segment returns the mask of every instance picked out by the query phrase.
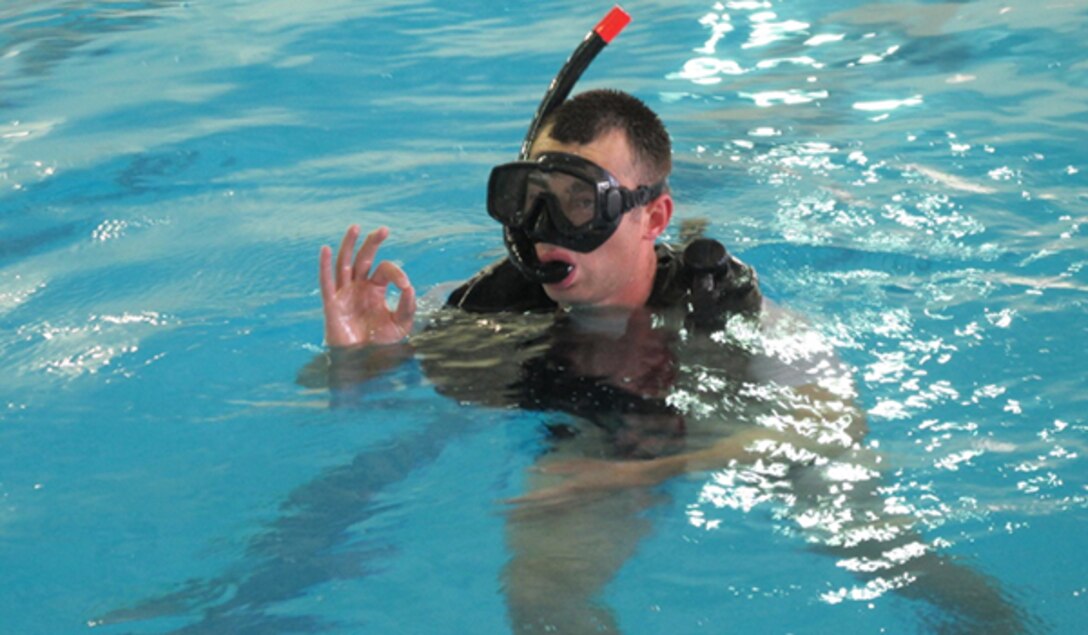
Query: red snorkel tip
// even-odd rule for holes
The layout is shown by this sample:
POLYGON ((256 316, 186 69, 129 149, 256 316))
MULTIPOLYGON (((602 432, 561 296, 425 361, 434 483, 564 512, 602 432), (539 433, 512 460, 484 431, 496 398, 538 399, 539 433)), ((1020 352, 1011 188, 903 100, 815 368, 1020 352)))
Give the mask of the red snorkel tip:
POLYGON ((616 5, 611 10, 597 25, 594 30, 606 43, 610 43, 630 22, 631 18, 629 14, 623 10, 620 6, 616 5))

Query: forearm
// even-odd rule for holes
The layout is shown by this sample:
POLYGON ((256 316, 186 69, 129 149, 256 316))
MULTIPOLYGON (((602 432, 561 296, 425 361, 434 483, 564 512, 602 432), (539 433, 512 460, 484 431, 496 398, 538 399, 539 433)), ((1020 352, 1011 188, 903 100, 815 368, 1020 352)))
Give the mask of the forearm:
POLYGON ((413 357, 414 349, 410 344, 403 342, 389 345, 376 345, 346 348, 342 347, 330 347, 327 356, 328 387, 333 390, 350 388, 385 374, 413 357))
POLYGON ((767 451, 756 442, 767 440, 780 440, 783 435, 774 431, 759 427, 753 427, 724 438, 707 448, 651 460, 633 463, 651 482, 660 482, 686 473, 709 471, 724 468, 735 462, 740 463, 751 463, 765 455, 767 451))
POLYGON ((331 347, 326 353, 318 355, 299 371, 296 380, 298 384, 312 390, 330 390, 333 406, 352 403, 353 398, 366 383, 388 373, 414 357, 415 352, 413 347, 406 343, 393 345, 346 348, 331 347))
POLYGON ((807 463, 818 458, 830 459, 859 448, 854 440, 841 434, 833 435, 815 433, 793 420, 781 428, 753 425, 723 438, 704 448, 669 456, 643 461, 624 462, 622 469, 630 472, 631 478, 645 484, 656 483, 690 472, 704 472, 722 469, 734 464, 752 464, 759 460, 783 460, 792 464, 807 463))

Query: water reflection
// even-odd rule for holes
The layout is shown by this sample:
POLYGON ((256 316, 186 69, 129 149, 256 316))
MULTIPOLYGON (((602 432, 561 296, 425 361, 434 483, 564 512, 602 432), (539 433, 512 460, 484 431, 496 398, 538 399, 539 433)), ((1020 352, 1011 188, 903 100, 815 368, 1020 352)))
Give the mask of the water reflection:
MULTIPOLYGON (((866 420, 854 404, 852 370, 839 361, 829 341, 789 314, 769 306, 760 320, 736 315, 721 330, 696 330, 678 314, 602 311, 532 316, 488 315, 443 312, 408 345, 321 356, 300 377, 309 387, 329 386, 336 408, 367 408, 368 383, 415 359, 430 385, 457 403, 540 411, 540 450, 526 476, 524 493, 509 502, 505 518, 510 559, 500 577, 515 632, 620 632, 619 622, 600 595, 653 525, 645 513, 668 499, 653 486, 690 471, 710 474, 698 501, 686 511, 693 526, 713 528, 710 508, 750 509, 769 503, 794 524, 797 544, 833 556, 835 564, 857 575, 860 587, 827 593, 823 600, 872 599, 891 590, 941 608, 938 618, 955 630, 1022 631, 1025 619, 991 579, 945 557, 922 534, 913 511, 882 479, 882 458, 865 444, 866 420)), ((460 419, 436 421, 400 438, 392 450, 368 451, 294 492, 283 506, 283 516, 250 542, 245 561, 219 578, 189 582, 176 591, 103 617, 98 624, 176 614, 201 618, 178 632, 270 632, 302 627, 313 632, 325 628, 318 617, 278 617, 274 607, 328 580, 366 575, 380 565, 386 545, 351 537, 347 529, 390 510, 376 496, 431 461, 458 436, 471 433, 474 427, 460 419)))
MULTIPOLYGON (((0 64, 17 67, 18 72, 4 75, 13 76, 39 77, 49 73, 55 66, 71 57, 74 53, 110 33, 140 28, 157 19, 161 19, 163 11, 187 4, 179 0, 142 0, 137 2, 108 3, 89 6, 84 2, 73 1, 52 3, 31 2, 25 6, 5 7, 4 16, 0 16, 0 28, 5 36, 0 42, 0 64)), ((105 54, 109 49, 100 49, 90 54, 105 54)), ((9 80, 0 85, 9 85, 9 80)))
MULTIPOLYGON (((1075 431, 1084 399, 1077 355, 1069 352, 1084 334, 1085 280, 1078 192, 1084 186, 1076 147, 1088 132, 1082 121, 1085 86, 1064 70, 1084 46, 1070 37, 1088 18, 1081 7, 1014 2, 857 4, 828 14, 809 6, 766 2, 743 8, 720 2, 699 23, 709 40, 670 76, 676 102, 697 102, 705 110, 690 136, 699 153, 685 176, 714 190, 724 170, 746 174, 770 193, 760 210, 744 199, 718 215, 727 234, 742 215, 743 237, 756 245, 747 257, 762 264, 767 282, 821 319, 822 329, 861 367, 861 393, 882 451, 903 472, 884 476, 881 488, 918 531, 933 536, 918 543, 977 554, 974 538, 1024 531, 1026 524, 1000 515, 1082 513, 1086 502, 1082 472, 1084 428, 1075 431), (774 23, 804 22, 808 28, 752 49, 756 24, 749 11, 775 11, 774 23), (722 129, 730 139, 721 145, 705 141, 722 129), (761 109, 738 108, 745 98, 761 109), (776 134, 756 136, 762 126, 776 134), (813 60, 804 66, 784 61, 813 60)), ((768 488, 763 475, 746 470, 717 475, 692 506, 693 521, 711 531, 725 523, 729 510, 774 509, 783 529, 804 535, 811 520, 834 518, 832 511, 811 517, 768 488)), ((864 583, 825 595, 824 601, 867 600, 888 589, 864 583)))
MULTIPOLYGON (((690 19, 692 60, 663 68, 677 46, 664 38, 643 50, 669 54, 637 58, 622 81, 639 90, 672 72, 660 85, 675 96, 666 118, 694 112, 677 130, 683 175, 706 202, 684 211, 711 215, 715 233, 747 246, 778 294, 803 307, 857 367, 862 399, 886 460, 904 472, 883 474, 862 457, 820 469, 801 456, 764 463, 766 469, 712 468, 686 520, 701 531, 727 526, 727 512, 775 509, 782 529, 825 542, 824 521, 845 535, 870 529, 843 510, 872 508, 913 528, 877 555, 834 549, 832 558, 858 574, 858 583, 829 591, 823 601, 866 600, 905 581, 899 574, 946 551, 976 557, 986 536, 1016 532, 1019 546, 1070 540, 1048 528, 1048 519, 1078 519, 1087 508, 1082 347, 1086 293, 1084 219, 1084 62, 1075 61, 1086 19, 1078 3, 981 2, 961 4, 864 4, 827 16, 824 5, 733 1, 714 8, 714 19, 690 19), (748 48, 756 25, 809 24, 806 30, 777 29, 776 40, 748 48), (795 472, 808 470, 815 485, 809 500, 788 498, 795 472), (900 105, 880 112, 854 108, 854 104, 900 105), (683 155, 685 139, 706 150, 683 155), (830 488, 854 492, 837 504, 830 488), (779 12, 750 23, 748 12, 779 12)), ((148 98, 92 118, 125 147, 146 148, 57 181, 48 170, 70 155, 21 145, 23 140, 54 136, 67 152, 102 146, 51 118, 0 123, 0 138, 26 168, 8 183, 59 182, 5 208, 10 216, 38 217, 57 201, 95 211, 90 220, 0 233, 0 258, 5 265, 50 250, 0 287, 0 313, 26 311, 8 321, 18 337, 55 335, 48 345, 19 345, 16 367, 79 372, 84 377, 160 328, 153 322, 136 322, 133 334, 96 315, 124 317, 122 309, 15 328, 55 305, 42 303, 43 275, 130 257, 100 250, 72 259, 54 241, 109 240, 135 227, 134 217, 100 212, 106 196, 153 195, 156 209, 206 221, 197 233, 183 225, 167 238, 177 251, 144 241, 138 258, 199 254, 210 245, 235 247, 292 229, 315 236, 357 209, 405 209, 402 192, 426 187, 445 195, 436 166, 455 160, 480 166, 496 162, 496 142, 455 131, 506 128, 510 105, 537 95, 538 79, 497 80, 486 66, 457 65, 460 56, 476 57, 525 76, 521 64, 503 65, 512 52, 563 54, 542 32, 582 30, 585 21, 551 12, 538 29, 482 19, 458 24, 422 20, 408 58, 380 59, 397 46, 357 37, 362 25, 339 26, 310 41, 336 41, 327 47, 285 50, 284 40, 381 5, 389 13, 404 3, 344 2, 263 3, 257 32, 285 37, 274 44, 238 48, 234 20, 196 20, 203 37, 174 33, 163 48, 197 42, 216 60, 173 91, 191 124, 135 132, 128 126, 148 98), (352 113, 368 105, 433 127, 422 138, 315 148, 309 157, 252 141, 294 130, 301 120, 329 118, 334 137, 372 141, 371 127, 403 133, 392 116, 352 125, 330 114, 346 96, 321 87, 333 107, 318 109, 304 102, 268 109, 267 94, 296 95, 277 74, 224 101, 244 65, 302 69, 346 41, 380 52, 343 75, 376 78, 370 100, 347 97, 352 113), (237 218, 238 208, 162 197, 209 180, 255 188, 276 182, 275 196, 246 201, 244 232, 218 219, 237 218), (240 171, 221 175, 211 168, 240 144, 271 160, 241 161, 240 171), (451 65, 465 75, 457 82, 421 83, 451 65), (458 111, 473 111, 465 126, 450 125, 458 111)), ((299 488, 234 570, 186 585, 145 612, 183 613, 202 632, 321 630, 321 620, 274 617, 283 602, 337 576, 365 575, 385 557, 384 544, 343 553, 345 527, 386 510, 374 500, 464 432, 437 420, 401 440, 404 452, 369 452, 299 488)), ((562 393, 524 398, 557 414, 541 425, 541 439, 552 448, 529 479, 536 492, 602 466, 564 462, 578 458, 654 460, 713 446, 713 437, 677 433, 676 416, 695 419, 755 395, 725 396, 733 375, 673 361, 671 373, 645 373, 633 402, 663 409, 631 430, 616 413, 594 424, 585 404, 562 393), (663 405, 655 387, 670 382, 673 390, 663 405)), ((162 272, 144 278, 136 315, 147 305, 166 315, 202 316, 219 311, 232 322, 299 281, 270 275, 284 260, 258 259, 269 297, 230 280, 153 292, 162 272)), ((150 25, 114 14, 96 22, 76 9, 74 35, 27 27, 43 40, 4 50, 1 104, 23 99, 18 83, 56 70, 63 55, 108 53, 107 38, 94 43, 84 26, 150 25)), ((660 509, 657 496, 641 492, 600 497, 565 516, 567 535, 598 522, 634 545, 647 526, 637 510, 660 509), (630 529, 593 516, 611 504, 630 529)), ((510 540, 524 552, 549 532, 531 526, 542 514, 523 514, 511 525, 510 540)), ((1057 606, 1070 592, 1051 583, 1062 566, 1045 566, 1032 605, 1057 606)), ((429 203, 411 201, 416 237, 450 229, 429 203)), ((567 353, 536 357, 536 377, 562 367, 608 361, 567 353)), ((505 574, 512 597, 531 585, 534 564, 523 558, 505 574)), ((606 382, 586 403, 623 397, 624 382, 606 382)), ((675 357, 690 343, 672 336, 647 348, 675 357)), ((307 127, 278 144, 308 148, 318 131, 307 127)), ((556 388, 575 394, 594 379, 556 379, 556 388)), ((604 550, 598 571, 616 567, 626 554, 604 550)), ((576 552, 596 549, 589 535, 564 543, 576 552)), ((77 277, 72 286, 109 287, 104 279, 77 277)), ((610 617, 607 608, 592 604, 585 614, 610 617)), ((343 406, 351 406, 350 390, 337 390, 343 406)), ((474 237, 457 246, 476 253, 474 237)), ((983 553, 980 570, 997 568, 983 553)))

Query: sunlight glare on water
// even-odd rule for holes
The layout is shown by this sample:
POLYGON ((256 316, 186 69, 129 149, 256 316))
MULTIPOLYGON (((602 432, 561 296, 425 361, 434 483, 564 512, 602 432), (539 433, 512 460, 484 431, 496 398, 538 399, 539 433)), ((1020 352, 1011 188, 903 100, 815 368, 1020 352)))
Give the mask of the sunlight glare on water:
MULTIPOLYGON (((932 546, 951 549, 990 533, 1020 533, 1033 525, 1026 518, 1084 511, 1088 487, 1079 467, 1086 443, 1075 403, 1083 403, 1083 389, 1045 389, 1084 368, 1064 336, 1084 333, 1083 233, 1085 190, 1078 165, 1084 158, 1062 139, 1084 137, 1083 105, 1062 108, 1074 95, 1087 96, 1079 75, 1035 72, 1040 60, 1012 61, 1005 56, 974 53, 1000 50, 1001 34, 1045 28, 1069 38, 1085 14, 1073 5, 1050 3, 1043 12, 1026 3, 916 4, 865 6, 818 16, 789 14, 801 7, 740 2, 716 4, 700 21, 709 38, 669 79, 690 83, 690 91, 670 93, 670 101, 729 102, 745 99, 764 111, 756 119, 741 110, 723 120, 736 137, 712 145, 701 141, 693 149, 702 169, 743 171, 774 192, 774 206, 758 218, 749 209, 719 221, 743 243, 767 236, 753 251, 774 265, 762 267, 765 281, 822 319, 823 329, 858 367, 870 419, 871 443, 894 466, 910 466, 902 481, 883 484, 887 504, 926 527, 932 546), (991 37, 956 39, 962 34, 989 29, 991 37), (1071 321, 1054 331, 1064 313, 1071 321)), ((758 470, 716 473, 688 510, 696 527, 719 530, 730 517, 717 509, 792 508, 797 502, 758 470)), ((906 582, 878 578, 864 586, 832 590, 820 596, 826 601, 871 600, 906 582)), ((783 516, 783 531, 834 526, 834 515, 821 517, 810 510, 783 516)), ((1084 66, 1075 58, 1050 62, 1049 69, 1084 66)), ((1050 599, 1078 597, 1076 587, 1065 586, 1050 599)), ((1043 41, 1022 40, 1021 48, 1044 46, 1043 41)))
MULTIPOLYGON (((545 454, 542 429, 564 430, 573 415, 488 407, 492 379, 447 395, 426 356, 394 368, 354 394, 335 395, 308 374, 323 352, 316 250, 338 240, 348 223, 392 228, 383 254, 404 266, 421 293, 468 276, 503 253, 499 232, 483 208, 489 167, 513 158, 546 83, 606 5, 347 1, 7 2, 0 10, 0 554, 0 631, 13 633, 324 632, 500 632, 508 628, 508 572, 518 528, 501 502, 524 494, 545 454)), ((614 86, 633 92, 661 114, 673 139, 676 221, 697 220, 759 272, 765 294, 813 326, 754 334, 732 324, 713 343, 760 348, 781 359, 821 360, 833 346, 850 372, 817 365, 824 389, 864 410, 868 433, 853 447, 844 424, 816 430, 845 449, 829 458, 783 442, 766 448, 769 459, 692 472, 646 492, 624 492, 569 528, 572 547, 603 527, 631 551, 598 603, 624 632, 965 632, 986 604, 966 596, 986 591, 1011 631, 1078 632, 1087 600, 1083 529, 1088 511, 1085 339, 1088 92, 1084 3, 1043 0, 778 2, 769 0, 624 3, 636 20, 589 69, 579 87, 614 86), (942 593, 913 578, 930 564, 952 572, 942 593)), ((682 364, 666 402, 698 424, 728 412, 723 428, 781 425, 774 410, 808 402, 789 387, 737 383, 724 368, 702 361, 682 364)), ((455 351, 453 381, 534 351, 533 322, 495 322, 467 323, 478 360, 455 351)))

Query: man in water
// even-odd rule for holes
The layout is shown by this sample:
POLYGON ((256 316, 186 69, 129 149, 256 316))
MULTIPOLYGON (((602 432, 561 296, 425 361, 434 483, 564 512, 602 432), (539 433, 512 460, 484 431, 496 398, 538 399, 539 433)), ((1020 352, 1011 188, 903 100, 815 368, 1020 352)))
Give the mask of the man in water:
MULTIPOLYGON (((718 484, 740 471, 746 487, 760 480, 785 517, 796 519, 809 545, 852 565, 860 578, 945 608, 961 625, 942 624, 944 632, 1019 632, 1023 620, 990 580, 924 546, 910 519, 888 517, 875 471, 846 485, 821 472, 861 454, 865 420, 853 405, 849 371, 837 363, 829 347, 814 346, 803 324, 789 321, 763 303, 751 271, 711 241, 695 241, 684 252, 654 243, 668 225, 674 204, 665 182, 671 165, 668 138, 657 116, 633 97, 612 91, 595 91, 578 96, 553 113, 533 147, 530 161, 496 167, 489 188, 489 213, 504 225, 510 256, 459 287, 427 328, 412 333, 416 296, 407 275, 391 262, 374 263, 387 229, 373 231, 353 259, 359 228, 348 229, 333 268, 331 250, 321 249, 320 278, 330 356, 321 356, 299 374, 304 386, 333 388, 334 405, 350 406, 354 387, 414 354, 434 388, 463 402, 544 411, 542 452, 526 477, 526 490, 510 507, 505 531, 511 555, 502 580, 514 632, 619 632, 617 621, 598 596, 653 525, 644 512, 665 497, 648 487, 683 472, 715 470, 718 484), (385 304, 390 283, 402 292, 395 310, 385 304), (801 518, 827 519, 816 528, 801 518)), ((282 614, 282 604, 337 576, 365 575, 372 553, 344 540, 384 508, 373 500, 439 454, 447 442, 475 426, 474 421, 442 417, 419 426, 394 446, 366 449, 347 464, 333 467, 289 495, 282 515, 247 543, 246 560, 220 576, 189 581, 172 592, 105 615, 99 623, 198 613, 202 619, 183 632, 320 630, 320 617, 282 614)))
MULTIPOLYGON (((673 217, 673 200, 665 183, 672 166, 668 136, 658 117, 636 98, 615 91, 593 91, 569 101, 554 114, 531 150, 541 168, 496 168, 489 194, 489 209, 507 227, 553 239, 534 241, 529 259, 568 267, 563 278, 539 284, 516 274, 516 255, 485 271, 450 295, 449 304, 473 311, 551 310, 558 306, 636 308, 656 303, 652 296, 659 264, 654 245, 673 217), (612 180, 614 196, 645 191, 644 200, 626 202, 622 210, 600 209, 598 193, 591 189, 612 180), (533 210, 509 209, 520 205, 539 206, 533 210), (536 213, 535 219, 519 218, 520 214, 536 213), (547 191, 549 187, 566 191, 547 191)), ((374 263, 379 246, 389 233, 384 227, 369 234, 352 263, 352 256, 360 228, 352 226, 344 237, 333 272, 331 249, 323 246, 320 257, 320 280, 325 313, 325 337, 330 348, 401 342, 412 328, 416 295, 407 275, 392 262, 374 263), (401 297, 395 312, 386 308, 385 291, 390 283, 400 289, 401 297)))
MULTIPOLYGON (((712 470, 761 460, 780 467, 797 515, 846 503, 860 520, 831 531, 824 548, 845 558, 873 561, 889 550, 918 542, 907 521, 883 515, 874 477, 870 487, 856 486, 852 497, 839 496, 834 483, 813 474, 829 461, 863 455, 864 418, 854 405, 852 384, 831 350, 797 347, 776 357, 774 342, 758 341, 780 319, 765 307, 751 270, 709 241, 683 252, 657 243, 672 219, 674 203, 666 181, 671 169, 670 140, 659 118, 639 100, 622 92, 606 90, 581 93, 552 112, 531 148, 530 160, 495 167, 488 186, 488 212, 503 225, 509 256, 479 273, 448 296, 447 306, 472 314, 539 314, 557 316, 553 324, 533 323, 546 332, 544 345, 529 337, 513 347, 443 337, 441 324, 411 337, 437 390, 468 402, 495 403, 570 414, 593 423, 589 431, 567 421, 546 426, 552 444, 528 478, 528 492, 517 499, 506 529, 512 557, 503 575, 513 625, 516 631, 615 632, 615 617, 595 599, 647 530, 643 511, 657 499, 644 488, 684 472, 712 470), (677 348, 718 358, 690 378, 680 378, 677 348), (468 350, 489 351, 500 366, 475 374, 463 359, 468 350), (719 327, 727 323, 742 336, 689 338, 677 332, 719 327), (847 532, 891 537, 843 545, 847 532), (679 315, 677 330, 654 327, 668 314, 679 315), (777 386, 773 400, 758 387, 777 386)), ((417 299, 408 275, 393 262, 375 262, 387 228, 372 231, 355 254, 360 228, 352 225, 343 238, 334 267, 331 248, 321 248, 320 279, 326 340, 330 349, 329 384, 339 388, 363 379, 373 371, 352 372, 353 350, 389 351, 412 335, 417 299), (395 309, 386 304, 390 284, 401 292, 395 309)), ((1018 619, 986 579, 923 548, 920 556, 888 566, 891 588, 904 588, 920 573, 933 575, 904 594, 921 596, 975 622, 985 619, 991 631, 1016 630, 1018 619)), ((778 343, 797 340, 788 326, 778 343)), ((475 328, 476 337, 488 338, 486 329, 475 328)))

